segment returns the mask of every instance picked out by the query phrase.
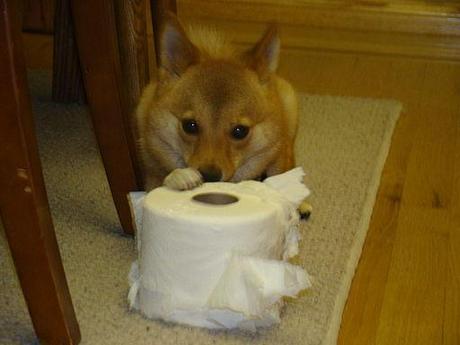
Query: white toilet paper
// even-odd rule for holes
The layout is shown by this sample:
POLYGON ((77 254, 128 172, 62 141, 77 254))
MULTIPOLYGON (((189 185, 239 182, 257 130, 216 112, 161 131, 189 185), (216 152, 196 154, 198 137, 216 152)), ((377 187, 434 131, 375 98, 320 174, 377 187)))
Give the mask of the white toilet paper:
POLYGON ((237 184, 229 183, 208 183, 189 191, 175 191, 165 187, 157 188, 148 194, 130 193, 131 205, 135 213, 139 259, 133 263, 130 275, 130 288, 128 299, 131 307, 140 311, 147 317, 207 328, 242 328, 252 330, 260 326, 269 326, 279 321, 279 311, 283 296, 293 296, 311 285, 308 275, 302 268, 285 261, 298 253, 298 205, 310 192, 301 182, 304 173, 300 167, 284 174, 269 178, 266 182, 246 181, 237 184), (209 201, 222 204, 210 204, 209 201))

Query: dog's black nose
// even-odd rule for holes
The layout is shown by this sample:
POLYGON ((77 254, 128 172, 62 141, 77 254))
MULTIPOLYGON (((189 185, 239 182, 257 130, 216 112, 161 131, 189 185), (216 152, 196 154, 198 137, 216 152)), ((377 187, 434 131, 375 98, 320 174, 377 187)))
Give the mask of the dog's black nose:
POLYGON ((221 180, 222 176, 222 172, 218 167, 212 166, 206 166, 199 169, 198 169, 203 178, 204 182, 217 182, 221 180))

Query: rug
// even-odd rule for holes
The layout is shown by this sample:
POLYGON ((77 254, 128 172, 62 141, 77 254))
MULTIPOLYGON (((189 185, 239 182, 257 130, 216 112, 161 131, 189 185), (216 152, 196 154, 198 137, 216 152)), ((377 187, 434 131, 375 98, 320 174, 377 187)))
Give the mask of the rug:
MULTIPOLYGON (((307 172, 306 183, 312 191, 310 201, 314 208, 311 218, 302 225, 302 237, 301 252, 296 262, 304 267, 313 277, 313 288, 288 302, 279 326, 253 334, 206 330, 148 320, 128 310, 127 301, 128 283, 127 274, 136 254, 133 238, 123 235, 116 215, 86 107, 78 104, 62 105, 50 102, 50 73, 43 71, 34 71, 30 76, 30 80, 39 146, 54 224, 74 305, 81 329, 83 345, 170 344, 271 344, 276 345, 307 344, 335 344, 347 295, 365 238, 383 167, 389 148, 393 130, 402 106, 396 101, 300 94, 300 127, 296 144, 297 162, 307 172)), ((0 344, 34 344, 36 339, 14 271, 4 236, 1 230, 0 241, 0 344)))

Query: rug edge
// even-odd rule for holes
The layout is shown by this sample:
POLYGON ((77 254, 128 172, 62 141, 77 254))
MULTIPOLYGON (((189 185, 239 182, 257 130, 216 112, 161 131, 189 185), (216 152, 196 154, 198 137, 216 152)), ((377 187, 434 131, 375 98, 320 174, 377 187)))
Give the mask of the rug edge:
POLYGON ((393 103, 394 110, 389 119, 390 123, 384 136, 383 141, 372 176, 372 181, 369 187, 364 204, 363 214, 356 235, 355 241, 352 246, 349 259, 346 265, 345 275, 336 298, 333 309, 332 318, 324 340, 322 345, 333 345, 337 344, 343 313, 348 296, 357 266, 359 262, 367 234, 373 212, 378 191, 380 186, 382 173, 391 147, 394 132, 402 111, 403 111, 403 106, 401 102, 397 101, 387 100, 393 103), (365 205, 371 205, 368 207, 365 205))

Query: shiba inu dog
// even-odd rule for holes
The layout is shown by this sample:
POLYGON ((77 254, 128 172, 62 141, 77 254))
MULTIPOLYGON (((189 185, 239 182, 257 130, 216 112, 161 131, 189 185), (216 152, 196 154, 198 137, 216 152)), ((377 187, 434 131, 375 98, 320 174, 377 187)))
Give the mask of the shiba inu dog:
POLYGON ((237 54, 223 37, 210 30, 189 30, 187 34, 176 18, 169 14, 160 36, 161 47, 158 80, 148 85, 144 91, 136 112, 137 127, 141 157, 145 171, 146 191, 164 184, 175 189, 190 189, 203 182, 224 181, 234 182, 282 173, 294 167, 294 156, 293 147, 297 129, 297 102, 295 92, 289 83, 276 74, 280 47, 276 26, 270 26, 261 39, 248 51, 237 54))

